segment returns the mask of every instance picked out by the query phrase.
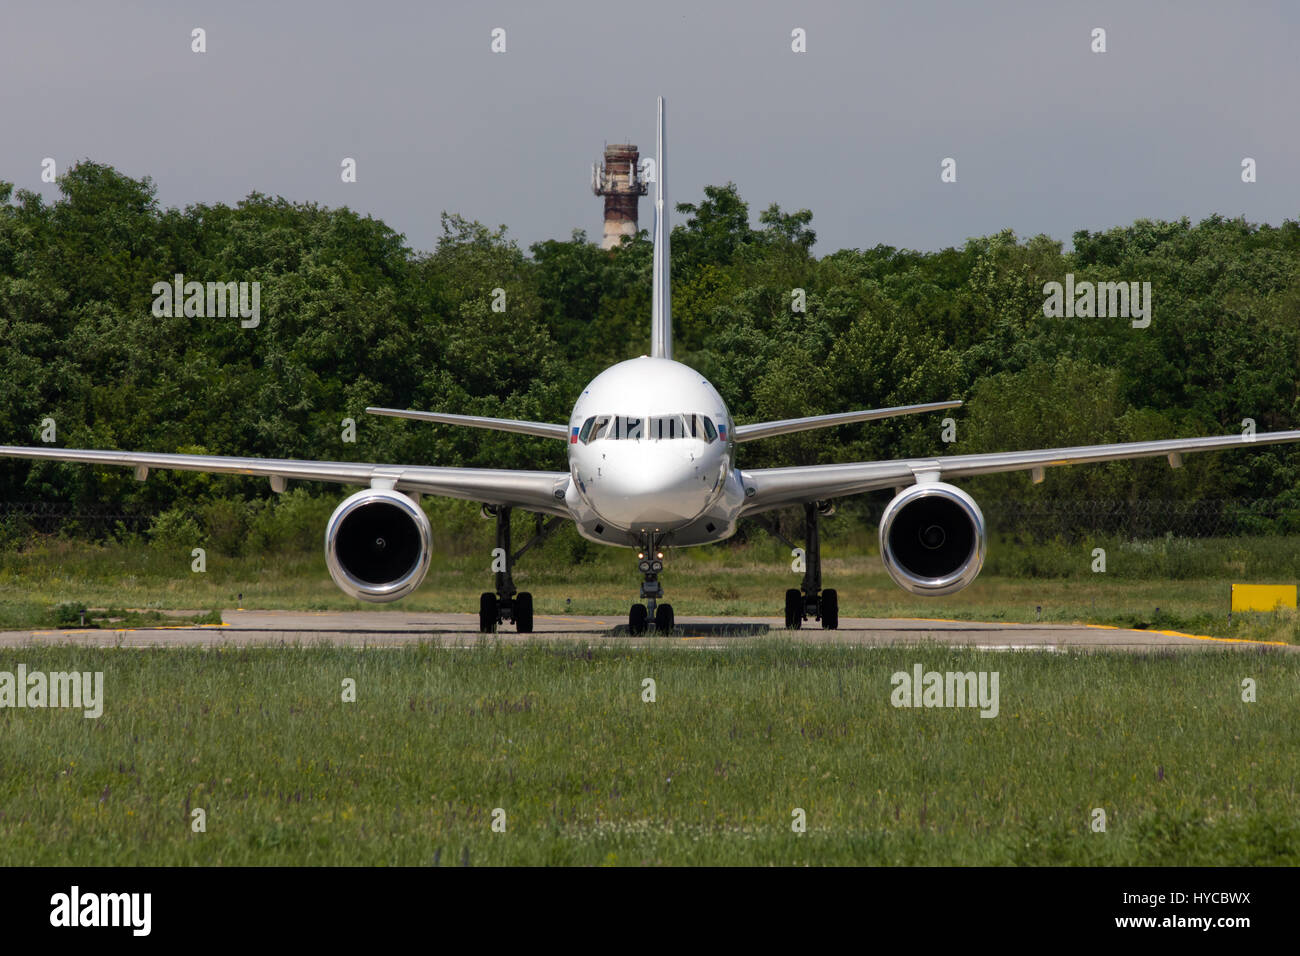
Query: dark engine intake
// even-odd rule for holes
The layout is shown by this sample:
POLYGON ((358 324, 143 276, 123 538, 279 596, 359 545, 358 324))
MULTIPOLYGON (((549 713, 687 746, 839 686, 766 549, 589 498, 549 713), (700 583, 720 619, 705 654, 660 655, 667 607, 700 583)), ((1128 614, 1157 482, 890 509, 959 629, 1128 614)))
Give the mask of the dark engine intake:
POLYGON ((340 504, 329 520, 326 531, 325 550, 328 569, 337 586, 352 597, 373 602, 386 602, 400 599, 415 590, 424 578, 430 564, 432 531, 427 516, 416 502, 401 492, 372 488, 357 492, 340 504))
POLYGON ((986 544, 985 523, 981 512, 973 498, 957 487, 940 482, 926 482, 908 487, 896 496, 885 509, 880 522, 881 554, 889 574, 900 587, 914 594, 936 596, 959 591, 973 581, 982 567, 986 544))

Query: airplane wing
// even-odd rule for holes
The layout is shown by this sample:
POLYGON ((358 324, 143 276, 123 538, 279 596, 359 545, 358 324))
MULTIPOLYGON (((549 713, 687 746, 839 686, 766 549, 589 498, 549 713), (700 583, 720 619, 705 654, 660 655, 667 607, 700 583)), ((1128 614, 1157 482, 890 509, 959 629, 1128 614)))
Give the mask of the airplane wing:
POLYGON ((899 460, 750 470, 741 472, 747 502, 742 514, 751 514, 785 506, 867 492, 927 480, 947 480, 978 475, 1029 470, 1035 482, 1042 480, 1045 467, 1152 457, 1167 456, 1173 468, 1181 466, 1181 456, 1186 453, 1300 441, 1300 431, 1280 431, 1254 434, 1150 441, 1039 450, 1007 452, 899 460))
POLYGON ((734 426, 733 435, 735 441, 743 442, 771 436, 862 421, 881 419, 924 412, 957 408, 963 404, 959 401, 942 402, 838 413, 794 419, 781 420, 734 426))
POLYGON ((376 415, 481 428, 552 438, 567 439, 569 430, 566 425, 444 413, 413 410, 406 410, 377 407, 368 407, 365 412, 376 415))
POLYGON ((58 461, 133 467, 138 480, 146 480, 149 469, 170 469, 269 477, 274 490, 282 491, 288 479, 366 486, 376 482, 391 482, 396 490, 511 506, 556 515, 569 516, 562 500, 571 476, 564 472, 556 472, 335 462, 182 454, 0 446, 0 457, 58 461))

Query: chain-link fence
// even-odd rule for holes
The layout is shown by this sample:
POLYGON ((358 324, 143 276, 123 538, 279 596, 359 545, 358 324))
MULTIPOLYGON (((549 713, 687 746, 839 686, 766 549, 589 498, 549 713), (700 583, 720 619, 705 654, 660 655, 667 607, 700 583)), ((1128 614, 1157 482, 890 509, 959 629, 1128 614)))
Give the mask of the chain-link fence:
MULTIPOLYGON (((1075 540, 1100 534, 1139 539, 1172 536, 1194 538, 1281 534, 1300 534, 1300 505, 1285 499, 1226 499, 1189 501, 1158 499, 1058 501, 1034 502, 1021 499, 983 499, 978 501, 991 530, 1000 534, 1024 534, 1038 540, 1057 538, 1075 540)), ((126 513, 117 505, 87 506, 51 501, 0 503, 0 535, 61 534, 92 538, 118 537, 125 533, 146 533, 156 513, 126 513)), ((888 500, 860 499, 854 501, 851 513, 871 526, 877 524, 888 500)), ((780 528, 791 534, 798 534, 803 523, 800 513, 794 509, 780 514, 780 528)))
POLYGON ((155 512, 135 513, 124 513, 120 505, 73 505, 65 502, 49 501, 31 502, 0 502, 0 531, 12 536, 35 534, 63 534, 93 538, 101 538, 128 533, 144 533, 156 516, 155 512))
POLYGON ((990 527, 998 532, 1031 534, 1037 538, 1077 538, 1100 534, 1139 539, 1167 536, 1197 538, 1300 533, 1300 507, 1295 503, 1277 499, 1243 499, 1175 500, 1153 499, 1034 502, 1010 499, 979 502, 990 527))
MULTIPOLYGON (((1147 539, 1171 536, 1182 538, 1206 538, 1251 535, 1300 534, 1300 504, 1288 499, 1224 499, 1190 500, 1146 499, 1113 499, 1037 501, 1008 498, 976 498, 991 533, 1023 536, 1036 541, 1059 539, 1074 541, 1094 538, 1099 535, 1133 539, 1147 539)), ((868 526, 877 526, 889 498, 875 497, 838 502, 841 512, 868 526)), ((760 516, 759 526, 771 527, 774 521, 782 534, 793 539, 802 534, 803 519, 801 509, 787 509, 773 515, 760 516)))

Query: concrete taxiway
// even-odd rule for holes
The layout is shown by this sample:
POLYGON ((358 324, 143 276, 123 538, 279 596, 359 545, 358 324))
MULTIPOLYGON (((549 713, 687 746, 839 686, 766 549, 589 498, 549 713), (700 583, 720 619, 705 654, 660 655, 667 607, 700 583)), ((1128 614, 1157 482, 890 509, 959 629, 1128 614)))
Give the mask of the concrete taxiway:
MULTIPOLYGON (((1300 648, 1268 642, 1242 641, 1166 631, 1127 630, 1095 625, 991 623, 947 620, 842 618, 838 630, 824 632, 815 621, 796 631, 786 631, 780 618, 679 617, 672 635, 630 637, 620 618, 566 615, 536 615, 534 634, 520 635, 508 624, 495 637, 510 643, 557 640, 624 646, 657 646, 673 644, 706 648, 728 646, 763 637, 786 638, 803 642, 871 646, 925 643, 990 650, 1085 651, 1191 651, 1227 648, 1295 652, 1300 648)), ((333 645, 378 647, 430 642, 453 647, 472 646, 485 638, 477 631, 477 614, 389 611, 311 612, 238 610, 224 612, 222 625, 0 632, 0 647, 63 644, 134 647, 333 645)))

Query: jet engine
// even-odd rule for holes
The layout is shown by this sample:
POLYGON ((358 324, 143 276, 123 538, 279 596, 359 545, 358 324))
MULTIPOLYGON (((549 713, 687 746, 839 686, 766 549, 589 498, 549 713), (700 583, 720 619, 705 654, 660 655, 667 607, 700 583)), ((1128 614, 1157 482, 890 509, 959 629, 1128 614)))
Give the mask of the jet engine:
POLYGON ((960 591, 974 580, 982 567, 986 545, 986 531, 983 515, 973 498, 959 488, 939 481, 914 484, 903 490, 887 505, 880 522, 880 544, 882 558, 891 577, 900 587, 914 594, 936 596, 960 591))
POLYGON ((328 569, 337 586, 352 597, 373 602, 389 602, 405 597, 420 585, 430 565, 432 532, 429 520, 419 505, 407 495, 391 490, 372 488, 354 494, 341 503, 328 522, 325 538, 325 552, 328 569))

